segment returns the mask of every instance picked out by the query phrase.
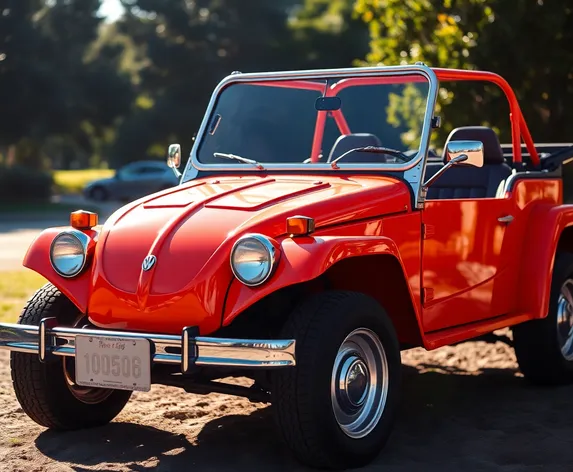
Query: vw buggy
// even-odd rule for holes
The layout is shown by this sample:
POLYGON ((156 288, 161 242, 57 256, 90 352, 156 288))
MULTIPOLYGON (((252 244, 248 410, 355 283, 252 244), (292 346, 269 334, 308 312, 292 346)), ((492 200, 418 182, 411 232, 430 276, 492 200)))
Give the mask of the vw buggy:
POLYGON ((17 324, 0 324, 0 348, 9 349, 14 390, 24 411, 39 424, 57 431, 107 424, 124 408, 133 391, 148 391, 152 384, 175 386, 197 394, 216 392, 272 403, 279 431, 298 460, 315 467, 344 468, 367 464, 381 451, 391 432, 400 396, 401 350, 420 346, 430 350, 511 327, 520 368, 529 382, 556 385, 573 380, 573 218, 568 163, 573 157, 571 146, 534 144, 512 89, 502 77, 488 72, 440 69, 420 65, 229 75, 215 89, 184 171, 180 174, 181 147, 171 145, 167 161, 181 179, 178 186, 128 203, 99 226, 96 214, 80 210, 71 214, 69 227, 46 228, 29 248, 23 264, 50 281, 27 302, 17 324), (441 124, 434 110, 440 82, 479 80, 499 85, 509 101, 512 143, 502 146, 491 127, 458 125, 444 143, 441 157, 429 150, 432 130, 441 124), (249 388, 226 381, 233 376, 253 379, 249 388))

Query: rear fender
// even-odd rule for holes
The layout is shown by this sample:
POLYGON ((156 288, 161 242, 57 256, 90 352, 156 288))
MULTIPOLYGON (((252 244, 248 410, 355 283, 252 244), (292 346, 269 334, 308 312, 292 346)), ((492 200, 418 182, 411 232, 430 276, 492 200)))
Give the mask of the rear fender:
POLYGON ((26 254, 23 261, 24 266, 40 274, 60 290, 84 314, 87 310, 87 306, 91 283, 91 278, 92 258, 97 238, 98 232, 93 230, 82 231, 91 238, 88 248, 88 259, 86 263, 84 271, 76 277, 72 278, 66 278, 59 275, 53 268, 50 261, 50 247, 55 237, 62 231, 72 229, 69 227, 53 227, 42 231, 38 237, 33 241, 26 254))
POLYGON ((518 311, 524 313, 531 313, 534 318, 543 318, 548 314, 552 274, 556 252, 560 245, 573 247, 573 241, 562 241, 564 229, 573 227, 573 205, 552 206, 548 205, 539 205, 532 209, 529 219, 528 230, 526 234, 520 274, 518 305, 518 311))
MULTIPOLYGON (((269 282, 259 287, 247 287, 235 279, 231 285, 225 306, 223 321, 223 326, 229 325, 238 314, 266 296, 284 287, 312 280, 323 274, 336 263, 349 258, 372 255, 389 255, 397 259, 403 271, 403 266, 398 249, 394 241, 387 237, 381 236, 358 236, 354 237, 319 236, 315 237, 287 238, 280 242, 281 248, 281 257, 275 273, 271 278, 269 282)), ((419 314, 415 303, 416 317, 419 324, 419 314)), ((411 299, 413 299, 412 288, 408 285, 411 299)))

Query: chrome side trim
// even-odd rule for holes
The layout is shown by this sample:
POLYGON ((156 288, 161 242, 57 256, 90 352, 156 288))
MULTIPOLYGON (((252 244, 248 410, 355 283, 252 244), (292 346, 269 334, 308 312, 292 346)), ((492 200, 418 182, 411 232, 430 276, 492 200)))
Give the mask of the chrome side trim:
POLYGON ((206 366, 226 366, 250 368, 275 368, 295 366, 295 339, 281 340, 241 339, 189 336, 189 330, 194 328, 186 328, 181 335, 152 334, 131 332, 61 327, 52 327, 50 319, 42 320, 41 326, 0 323, 0 349, 37 355, 42 359, 47 359, 51 356, 75 357, 75 337, 79 335, 117 337, 130 339, 141 338, 148 339, 154 346, 152 362, 158 364, 181 365, 183 372, 187 372, 191 365, 206 366))

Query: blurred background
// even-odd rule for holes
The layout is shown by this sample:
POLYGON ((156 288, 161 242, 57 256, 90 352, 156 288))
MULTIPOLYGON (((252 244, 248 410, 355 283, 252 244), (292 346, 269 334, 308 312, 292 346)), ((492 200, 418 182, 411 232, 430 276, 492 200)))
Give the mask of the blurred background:
MULTIPOLYGON (((245 72, 403 64, 424 61, 430 66, 485 69, 499 73, 513 85, 536 143, 572 141, 573 107, 573 3, 569 0, 61 0, 0 0, 0 270, 19 269, 24 251, 40 229, 55 224, 65 224, 70 210, 79 208, 99 210, 102 221, 123 202, 177 184, 163 162, 169 142, 182 143, 184 158, 188 155, 214 86, 225 76, 236 70, 245 72)), ((472 83, 446 84, 440 89, 438 108, 444 123, 434 138, 442 140, 454 126, 485 124, 498 130, 502 142, 510 142, 507 106, 498 89, 472 83)))
MULTIPOLYGON (((177 183, 164 163, 168 143, 180 142, 187 157, 215 84, 235 70, 246 72, 404 64, 423 61, 431 66, 489 70, 501 74, 514 87, 535 142, 573 142, 573 0, 0 0, 0 322, 15 322, 29 296, 46 281, 36 273, 22 267, 22 259, 32 241, 46 227, 69 224, 69 212, 81 208, 99 212, 101 222, 126 201, 177 183)), ((427 354, 415 349, 404 361, 412 375, 406 375, 405 412, 386 462, 372 466, 389 470, 536 470, 571 471, 571 389, 524 389, 512 350, 506 345, 473 341, 427 354)), ((163 390, 134 402, 121 421, 100 432, 58 437, 31 425, 13 398, 7 356, 0 352, 0 434, 1 470, 75 470, 143 470, 186 470, 192 463, 197 470, 227 467, 232 456, 234 470, 294 470, 267 425, 268 412, 245 401, 240 404, 208 397, 197 403, 163 390)), ((486 124, 497 130, 503 143, 510 141, 507 103, 496 88, 474 83, 441 84, 438 110, 443 124, 433 138, 438 148, 454 126, 486 124)))
MULTIPOLYGON (((235 69, 245 72, 425 62, 431 66, 486 69, 502 74, 515 89, 536 142, 570 140, 568 127, 573 121, 573 3, 564 0, 343 0, 1 0, 0 9, 0 209, 22 211, 23 201, 49 201, 55 195, 86 192, 92 200, 131 199, 137 196, 105 184, 85 190, 86 182, 115 175, 115 171, 134 161, 164 160, 168 142, 181 142, 186 157, 214 86, 235 69)), ((439 94, 444 121, 440 134, 447 134, 455 125, 488 123, 499 131, 502 141, 509 141, 506 107, 497 89, 468 84, 458 88, 445 84, 439 94)), ((135 167, 124 169, 123 180, 137 179, 139 174, 157 177, 162 168, 135 167)), ((163 177, 162 186, 170 185, 169 177, 163 177)))

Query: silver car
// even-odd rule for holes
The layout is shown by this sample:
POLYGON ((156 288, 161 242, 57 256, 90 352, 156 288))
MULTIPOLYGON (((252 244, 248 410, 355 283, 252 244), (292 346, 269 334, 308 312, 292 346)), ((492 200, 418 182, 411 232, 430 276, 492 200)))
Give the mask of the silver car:
POLYGON ((86 185, 84 189, 84 194, 86 198, 98 201, 111 200, 134 200, 149 194, 172 187, 178 184, 179 180, 170 168, 166 165, 164 161, 137 161, 126 165, 118 170, 112 178, 101 179, 93 181, 86 185))

